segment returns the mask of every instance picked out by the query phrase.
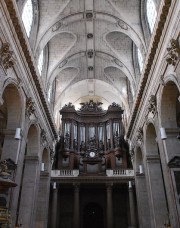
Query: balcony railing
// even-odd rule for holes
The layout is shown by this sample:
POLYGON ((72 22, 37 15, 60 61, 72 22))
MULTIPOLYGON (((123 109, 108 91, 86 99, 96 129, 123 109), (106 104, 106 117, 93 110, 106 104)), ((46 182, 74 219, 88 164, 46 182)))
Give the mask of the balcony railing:
POLYGON ((127 176, 128 178, 128 176, 133 177, 134 175, 134 170, 132 169, 119 169, 115 170, 106 170, 106 175, 109 177, 123 177, 127 176))
MULTIPOLYGON (((116 170, 106 170, 106 175, 109 177, 133 177, 134 175, 134 170, 130 169, 120 169, 116 170)), ((78 177, 79 175, 79 170, 52 170, 51 172, 51 176, 52 178, 57 177, 78 177)))
POLYGON ((79 170, 52 170, 51 173, 51 177, 75 177, 79 176, 79 170))

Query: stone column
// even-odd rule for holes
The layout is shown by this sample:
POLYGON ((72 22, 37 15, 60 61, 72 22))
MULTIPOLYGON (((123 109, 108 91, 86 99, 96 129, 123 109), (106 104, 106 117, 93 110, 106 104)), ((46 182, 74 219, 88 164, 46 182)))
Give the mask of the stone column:
POLYGON ((146 162, 147 176, 146 174, 147 182, 147 187, 148 195, 150 210, 152 225, 154 227, 161 227, 167 219, 168 212, 166 199, 164 185, 163 181, 161 168, 159 156, 157 155, 148 155, 146 158, 146 162))
POLYGON ((37 203, 36 223, 36 227, 40 228, 47 227, 48 220, 49 196, 50 176, 48 172, 45 172, 41 171, 39 186, 39 189, 37 203))
POLYGON ((22 183, 21 196, 19 209, 19 213, 18 220, 22 223, 23 227, 35 227, 35 223, 37 206, 37 200, 39 188, 39 181, 40 173, 39 164, 39 160, 38 156, 34 155, 30 156, 30 155, 25 157, 25 165, 23 178, 22 183))
POLYGON ((134 194, 132 186, 132 182, 130 181, 129 180, 129 185, 128 189, 129 193, 129 198, 130 214, 130 227, 128 228, 132 227, 130 228, 135 228, 136 226, 136 214, 135 209, 134 194))
POLYGON ((108 184, 106 187, 107 195, 107 228, 113 228, 113 210, 112 195, 112 184, 108 184))
POLYGON ((57 185, 55 189, 55 186, 53 186, 52 195, 52 202, 51 217, 51 226, 52 228, 56 228, 57 226, 57 210, 58 194, 58 190, 57 185))
POLYGON ((73 219, 73 228, 79 228, 79 185, 77 184, 75 185, 74 186, 74 204, 73 219))
POLYGON ((136 186, 137 202, 138 212, 140 228, 141 227, 151 228, 151 225, 150 212, 148 198, 146 182, 145 175, 143 174, 137 174, 136 172, 135 182, 136 180, 136 186))

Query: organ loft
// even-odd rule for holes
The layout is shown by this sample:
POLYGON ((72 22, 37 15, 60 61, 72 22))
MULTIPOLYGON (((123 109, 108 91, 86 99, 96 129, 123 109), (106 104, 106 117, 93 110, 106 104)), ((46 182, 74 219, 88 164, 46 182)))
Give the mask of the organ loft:
POLYGON ((89 102, 81 103, 81 108, 78 110, 70 103, 64 106, 60 111, 62 126, 60 139, 56 146, 56 153, 54 159, 52 174, 51 199, 51 224, 55 221, 60 227, 65 223, 69 223, 76 224, 77 228, 81 226, 91 227, 97 219, 95 227, 100 228, 107 224, 107 228, 113 228, 120 224, 124 227, 132 225, 136 223, 136 209, 133 185, 134 181, 134 177, 128 145, 124 138, 123 111, 119 104, 113 103, 105 111, 101 107, 102 103, 91 100, 89 102), (56 201, 52 200, 55 196, 56 201), (121 209, 118 208, 121 204, 121 209))

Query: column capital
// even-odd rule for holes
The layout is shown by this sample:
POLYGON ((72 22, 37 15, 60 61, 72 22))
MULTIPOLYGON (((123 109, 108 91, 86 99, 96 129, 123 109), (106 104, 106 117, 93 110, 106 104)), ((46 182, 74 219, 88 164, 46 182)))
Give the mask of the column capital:
POLYGON ((79 192, 80 184, 78 183, 73 183, 73 187, 75 192, 79 192))
POLYGON ((150 163, 157 162, 159 162, 160 158, 160 156, 155 154, 156 155, 150 154, 146 156, 146 161, 150 163))
POLYGON ((112 189, 113 185, 113 183, 106 183, 106 189, 112 189))

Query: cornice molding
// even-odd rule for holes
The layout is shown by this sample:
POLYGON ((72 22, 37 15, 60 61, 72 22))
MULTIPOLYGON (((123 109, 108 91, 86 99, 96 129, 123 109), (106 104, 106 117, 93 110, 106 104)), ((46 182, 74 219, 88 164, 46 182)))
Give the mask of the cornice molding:
POLYGON ((163 30, 171 4, 172 0, 164 0, 164 4, 162 8, 162 12, 160 16, 160 20, 158 23, 156 31, 154 37, 151 50, 148 58, 144 72, 142 76, 141 84, 140 85, 139 90, 137 93, 137 97, 134 105, 132 114, 128 128, 127 133, 127 138, 129 138, 132 129, 138 112, 141 101, 143 96, 144 90, 146 86, 147 80, 148 82, 148 77, 152 66, 154 57, 155 57, 158 44, 160 41, 163 30))
POLYGON ((27 44, 27 41, 23 32, 22 27, 19 22, 19 17, 15 8, 14 1, 12 0, 6 0, 4 1, 6 6, 13 25, 20 43, 21 47, 28 65, 30 71, 37 90, 39 96, 43 106, 48 120, 53 132, 55 138, 57 138, 57 132, 47 103, 45 95, 37 74, 36 71, 34 60, 32 55, 30 49, 27 44))

